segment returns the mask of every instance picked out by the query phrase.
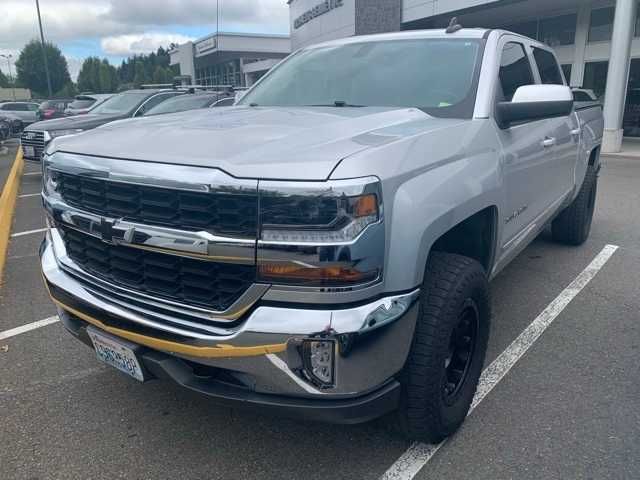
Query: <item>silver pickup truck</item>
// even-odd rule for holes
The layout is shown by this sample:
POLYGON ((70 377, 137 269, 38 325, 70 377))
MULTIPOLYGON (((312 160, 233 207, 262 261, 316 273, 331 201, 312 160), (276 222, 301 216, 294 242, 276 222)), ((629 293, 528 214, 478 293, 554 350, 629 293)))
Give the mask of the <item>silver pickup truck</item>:
POLYGON ((283 61, 232 107, 124 121, 53 141, 43 159, 43 199, 50 228, 40 251, 44 280, 66 329, 94 349, 99 359, 142 381, 167 378, 225 404, 259 407, 271 412, 331 422, 356 423, 391 413, 408 437, 435 442, 453 433, 461 424, 471 404, 483 365, 490 325, 489 281, 550 223, 556 241, 580 246, 589 236, 595 202, 603 121, 599 105, 577 109, 553 51, 541 43, 501 30, 464 29, 451 33, 438 29, 349 38, 304 48, 283 61))

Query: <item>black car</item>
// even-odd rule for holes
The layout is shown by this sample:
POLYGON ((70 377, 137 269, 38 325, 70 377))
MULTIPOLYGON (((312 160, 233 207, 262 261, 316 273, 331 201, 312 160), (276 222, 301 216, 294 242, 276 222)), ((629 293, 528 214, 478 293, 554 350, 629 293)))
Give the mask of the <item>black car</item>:
POLYGON ((35 123, 26 128, 21 137, 21 143, 25 160, 40 161, 41 156, 47 144, 55 137, 74 134, 97 127, 116 120, 135 117, 144 115, 147 111, 164 101, 168 99, 185 93, 185 90, 169 89, 144 89, 140 90, 131 90, 115 95, 96 107, 92 109, 90 113, 83 115, 59 118, 35 123))

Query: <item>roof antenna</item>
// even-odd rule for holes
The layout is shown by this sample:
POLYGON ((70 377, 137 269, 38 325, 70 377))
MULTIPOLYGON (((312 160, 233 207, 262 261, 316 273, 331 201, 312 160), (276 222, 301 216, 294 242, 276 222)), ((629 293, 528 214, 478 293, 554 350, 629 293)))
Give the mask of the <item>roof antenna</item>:
POLYGON ((457 17, 453 17, 450 22, 449 26, 446 28, 445 33, 449 34, 454 33, 462 29, 463 28, 458 22, 458 21, 457 17))

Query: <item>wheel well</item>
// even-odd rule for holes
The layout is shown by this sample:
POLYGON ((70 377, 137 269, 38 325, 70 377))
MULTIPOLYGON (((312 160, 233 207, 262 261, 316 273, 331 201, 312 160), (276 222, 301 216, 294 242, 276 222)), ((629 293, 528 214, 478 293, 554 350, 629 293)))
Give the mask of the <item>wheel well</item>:
POLYGON ((489 207, 480 211, 456 225, 436 240, 432 247, 432 251, 438 251, 463 255, 477 260, 484 268, 488 272, 492 261, 492 257, 494 252, 497 211, 496 207, 489 207))

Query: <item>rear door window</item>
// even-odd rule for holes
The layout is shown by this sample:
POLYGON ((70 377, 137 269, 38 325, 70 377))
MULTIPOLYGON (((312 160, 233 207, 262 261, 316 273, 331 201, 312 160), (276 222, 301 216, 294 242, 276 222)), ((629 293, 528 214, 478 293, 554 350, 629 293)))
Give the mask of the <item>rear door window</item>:
POLYGON ((500 85, 502 89, 502 99, 498 100, 511 101, 517 89, 521 86, 535 84, 533 77, 531 66, 523 45, 515 42, 507 42, 503 48, 501 59, 499 74, 500 85))
POLYGON ((533 47, 533 53, 538 69, 543 84, 549 84, 564 85, 561 73, 560 68, 554 56, 551 52, 539 48, 533 47))

